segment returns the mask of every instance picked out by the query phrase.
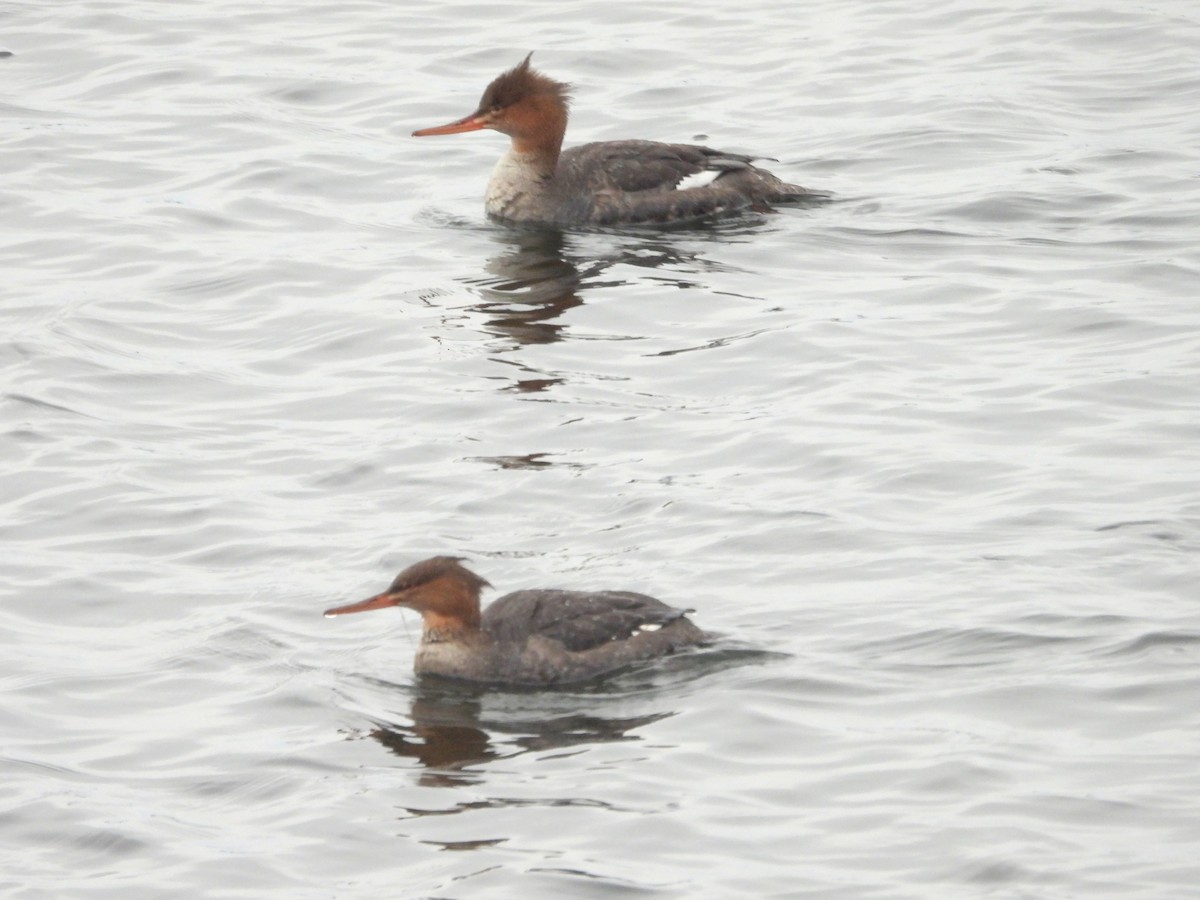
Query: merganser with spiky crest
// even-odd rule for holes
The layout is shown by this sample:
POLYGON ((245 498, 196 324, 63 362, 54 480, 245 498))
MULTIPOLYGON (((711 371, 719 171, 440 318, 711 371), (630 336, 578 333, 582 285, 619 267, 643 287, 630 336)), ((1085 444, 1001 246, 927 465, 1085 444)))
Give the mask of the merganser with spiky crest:
POLYGON ((489 83, 475 112, 449 124, 414 131, 413 136, 447 135, 490 128, 510 136, 512 146, 499 161, 488 184, 485 203, 486 214, 504 222, 561 226, 584 225, 657 225, 693 223, 748 211, 768 212, 776 203, 816 203, 829 197, 787 182, 753 164, 754 156, 719 151, 705 146, 632 140, 590 143, 561 150, 568 119, 569 87, 530 68, 531 52, 524 61, 489 83))
POLYGON ((498 599, 481 612, 478 596, 489 583, 463 566, 459 557, 438 556, 419 562, 401 572, 386 591, 360 602, 327 610, 326 617, 396 606, 411 608, 423 616, 423 633, 414 663, 415 672, 485 683, 539 686, 569 684, 595 678, 632 665, 652 661, 684 648, 709 643, 712 639, 687 618, 688 610, 675 609, 647 595, 626 591, 589 592, 548 589, 515 591, 498 599))

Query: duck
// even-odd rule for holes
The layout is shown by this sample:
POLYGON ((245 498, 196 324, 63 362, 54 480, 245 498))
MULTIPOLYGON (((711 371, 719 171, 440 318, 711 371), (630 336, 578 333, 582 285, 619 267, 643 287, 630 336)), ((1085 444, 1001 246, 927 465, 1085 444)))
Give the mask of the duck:
POLYGON ((691 610, 678 609, 643 593, 620 590, 585 591, 554 589, 525 589, 504 595, 481 610, 480 594, 490 583, 463 565, 463 557, 437 556, 412 564, 398 574, 387 589, 364 600, 326 610, 327 618, 391 607, 410 608, 422 615, 422 634, 414 660, 414 673, 479 683, 518 686, 548 686, 572 684, 599 678, 632 666, 650 663, 685 649, 709 644, 713 638, 687 618, 691 610))
POLYGON ((415 138, 493 129, 510 137, 510 147, 495 166, 486 190, 485 211, 491 219, 510 224, 555 226, 648 226, 687 225, 750 212, 771 212, 774 204, 814 204, 828 199, 830 195, 793 184, 754 164, 758 157, 692 144, 637 140, 594 142, 562 150, 568 119, 571 87, 531 68, 531 52, 522 62, 495 78, 486 88, 475 111, 457 121, 413 131, 415 138))

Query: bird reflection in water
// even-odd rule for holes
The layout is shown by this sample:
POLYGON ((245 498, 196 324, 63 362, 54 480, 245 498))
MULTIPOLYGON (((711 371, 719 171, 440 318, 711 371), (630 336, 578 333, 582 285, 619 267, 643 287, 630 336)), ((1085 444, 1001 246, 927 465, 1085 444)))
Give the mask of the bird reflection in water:
MULTIPOLYGON (((530 228, 499 232, 495 239, 506 245, 506 251, 490 259, 487 265, 487 275, 463 280, 478 291, 482 300, 472 308, 487 315, 489 328, 495 333, 511 338, 516 345, 552 343, 559 340, 564 326, 555 321, 565 312, 584 303, 578 291, 584 279, 579 267, 564 256, 565 235, 554 229, 530 228)), ((528 390, 544 390, 559 379, 532 379, 528 390)))
MULTIPOLYGON (((670 273, 652 276, 659 282, 678 289, 707 288, 707 275, 724 267, 703 257, 704 241, 715 240, 724 244, 748 239, 751 233, 764 227, 759 223, 729 223, 687 232, 687 241, 670 232, 620 234, 573 232, 541 227, 510 228, 495 231, 491 238, 506 248, 488 261, 486 275, 463 279, 482 299, 471 308, 487 316, 487 327, 495 334, 510 338, 516 346, 552 343, 564 339, 565 325, 558 320, 568 311, 583 304, 586 294, 629 285, 633 279, 616 275, 612 270, 625 266, 640 270, 655 269, 670 273)), ((562 382, 561 377, 524 369, 529 377, 520 379, 508 390, 539 392, 562 382)))
POLYGON ((623 718, 578 713, 548 715, 545 705, 522 703, 534 695, 524 691, 501 696, 467 685, 445 683, 439 678, 422 678, 411 707, 411 724, 376 722, 369 735, 396 756, 417 760, 426 770, 419 781, 426 786, 455 786, 475 782, 479 778, 469 771, 470 767, 535 751, 541 752, 587 744, 640 740, 632 731, 675 714, 669 711, 623 718), (495 703, 497 696, 515 698, 516 708, 506 711, 504 702, 495 703), (490 696, 489 710, 485 711, 483 697, 490 696))
MULTIPOLYGON (((706 245, 746 242, 767 226, 758 216, 752 221, 729 221, 678 231, 568 232, 548 227, 523 227, 495 229, 487 236, 504 248, 486 264, 486 274, 461 279, 480 299, 467 308, 485 317, 487 331, 512 343, 493 351, 492 362, 511 367, 512 377, 502 378, 502 392, 529 394, 543 393, 567 382, 570 372, 539 370, 521 350, 527 345, 546 345, 572 337, 561 317, 603 291, 651 281, 673 290, 708 289, 713 273, 729 271, 727 266, 705 257, 706 245)), ((555 454, 544 452, 470 458, 508 469, 537 469, 570 464, 552 458, 555 454)), ((613 334, 589 340, 636 341, 644 336, 633 334, 613 334)))

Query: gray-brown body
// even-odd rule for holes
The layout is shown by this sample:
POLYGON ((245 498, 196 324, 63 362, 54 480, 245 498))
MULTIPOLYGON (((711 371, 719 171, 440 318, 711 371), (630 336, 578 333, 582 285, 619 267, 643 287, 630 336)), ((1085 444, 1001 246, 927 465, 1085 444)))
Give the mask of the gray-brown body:
POLYGON ((711 639, 679 610, 641 593, 618 591, 585 592, 556 590, 522 590, 500 597, 483 611, 480 630, 467 635, 442 636, 435 631, 425 632, 414 662, 415 672, 474 681, 520 685, 569 684, 595 678, 638 663, 650 661, 711 639))
POLYGON ((698 222, 747 211, 768 211, 773 204, 819 202, 829 197, 786 182, 753 164, 753 156, 727 153, 703 146, 635 140, 583 144, 563 151, 550 171, 546 160, 510 149, 497 164, 486 191, 485 208, 490 217, 509 222, 554 225, 656 225, 698 222), (711 172, 712 182, 700 187, 686 187, 688 178, 711 172))

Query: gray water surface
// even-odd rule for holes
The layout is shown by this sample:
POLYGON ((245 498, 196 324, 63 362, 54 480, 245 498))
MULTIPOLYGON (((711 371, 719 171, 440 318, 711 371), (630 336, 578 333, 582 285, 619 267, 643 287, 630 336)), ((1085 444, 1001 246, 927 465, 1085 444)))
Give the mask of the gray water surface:
POLYGON ((19 897, 1181 897, 1200 881, 1200 608, 1200 249, 1200 17, 1193 3, 771 3, 258 3, 93 2, 3 5, 0 362, 0 679, 0 894, 19 897), (513 232, 483 218, 482 188, 505 139, 492 133, 412 140, 409 132, 470 113, 487 81, 532 50, 541 69, 576 86, 570 142, 634 137, 693 141, 769 156, 781 177, 836 194, 835 203, 680 233, 513 232), (420 682, 410 671, 419 622, 402 612, 324 620, 320 611, 382 588, 399 568, 435 552, 462 555, 501 592, 524 587, 624 588, 658 595, 729 638, 721 650, 576 690, 507 693, 420 682))

